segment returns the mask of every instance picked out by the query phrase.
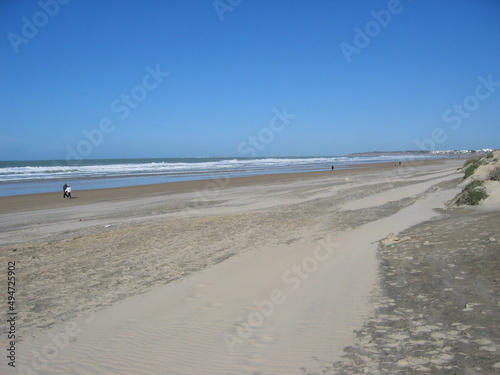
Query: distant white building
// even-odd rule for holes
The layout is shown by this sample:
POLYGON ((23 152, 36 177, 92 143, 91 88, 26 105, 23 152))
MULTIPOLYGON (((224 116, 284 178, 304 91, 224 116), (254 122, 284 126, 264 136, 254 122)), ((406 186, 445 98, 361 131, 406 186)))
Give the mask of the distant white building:
POLYGON ((487 148, 482 148, 484 149, 472 150, 435 150, 429 152, 432 154, 485 154, 489 153, 493 151, 493 149, 487 148))

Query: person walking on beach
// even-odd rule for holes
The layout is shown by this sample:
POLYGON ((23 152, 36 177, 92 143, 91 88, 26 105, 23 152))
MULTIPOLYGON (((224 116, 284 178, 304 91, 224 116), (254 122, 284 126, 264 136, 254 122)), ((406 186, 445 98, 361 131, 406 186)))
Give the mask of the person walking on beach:
POLYGON ((332 165, 332 167, 331 168, 333 172, 334 169, 334 165, 332 165))
POLYGON ((70 185, 68 185, 65 190, 65 194, 69 199, 73 198, 71 196, 72 189, 70 185))
POLYGON ((66 190, 68 186, 68 185, 66 182, 63 186, 63 198, 64 200, 67 196, 66 190))

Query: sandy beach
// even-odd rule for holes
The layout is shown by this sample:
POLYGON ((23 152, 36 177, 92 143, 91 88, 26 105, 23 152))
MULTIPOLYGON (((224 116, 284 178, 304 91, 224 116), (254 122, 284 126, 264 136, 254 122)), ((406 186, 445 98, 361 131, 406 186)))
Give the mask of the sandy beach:
MULTIPOLYGON (((456 373, 495 373, 500 370, 498 244, 487 239, 499 237, 500 208, 497 202, 482 208, 449 208, 444 205, 461 190, 463 159, 446 159, 416 163, 364 165, 356 169, 307 173, 259 176, 100 190, 74 191, 74 200, 63 200, 59 192, 0 198, 0 237, 2 265, 16 261, 16 368, 9 367, 4 359, 0 364, 0 373, 47 374, 249 374, 456 373), (379 247, 379 241, 391 233, 413 239, 391 248, 379 247)), ((7 336, 7 325, 1 325, 2 338, 7 336)))

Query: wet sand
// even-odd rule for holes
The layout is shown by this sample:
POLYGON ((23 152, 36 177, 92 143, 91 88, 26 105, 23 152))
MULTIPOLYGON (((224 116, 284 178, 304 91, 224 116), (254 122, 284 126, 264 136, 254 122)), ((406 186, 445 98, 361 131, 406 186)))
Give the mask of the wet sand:
MULTIPOLYGON (((78 190, 77 184, 73 184, 73 200, 62 200, 62 192, 46 193, 0 197, 0 214, 45 209, 66 207, 70 204, 74 206, 113 201, 119 201, 170 194, 193 192, 202 192, 206 190, 218 190, 230 187, 248 186, 305 179, 336 176, 341 177, 355 175, 369 171, 395 171, 394 163, 373 163, 371 164, 360 164, 350 169, 338 169, 334 171, 328 170, 316 172, 272 174, 243 177, 238 177, 176 182, 106 189, 78 190)), ((402 168, 410 168, 429 165, 440 165, 444 160, 428 160, 407 162, 403 164, 402 168)))

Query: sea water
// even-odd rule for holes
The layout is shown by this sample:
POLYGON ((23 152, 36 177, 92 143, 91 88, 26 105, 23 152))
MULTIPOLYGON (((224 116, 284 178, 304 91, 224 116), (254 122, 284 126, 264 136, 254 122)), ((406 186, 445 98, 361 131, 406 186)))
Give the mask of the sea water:
POLYGON ((302 172, 328 170, 333 164, 336 169, 351 168, 364 163, 396 162, 420 159, 430 159, 438 157, 431 155, 401 155, 390 154, 386 155, 364 156, 289 157, 275 157, 249 158, 233 157, 185 158, 129 159, 108 159, 71 161, 61 160, 27 161, 0 161, 0 196, 5 196, 60 191, 65 182, 70 184, 74 190, 81 190, 143 185, 179 181, 199 180, 279 173, 302 172))

